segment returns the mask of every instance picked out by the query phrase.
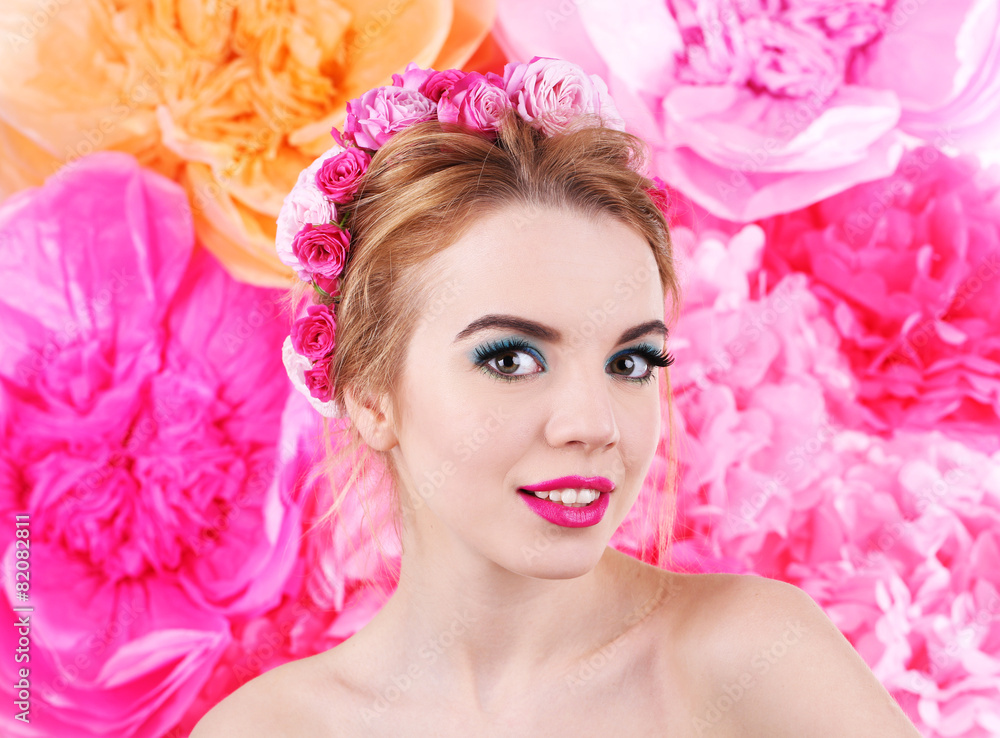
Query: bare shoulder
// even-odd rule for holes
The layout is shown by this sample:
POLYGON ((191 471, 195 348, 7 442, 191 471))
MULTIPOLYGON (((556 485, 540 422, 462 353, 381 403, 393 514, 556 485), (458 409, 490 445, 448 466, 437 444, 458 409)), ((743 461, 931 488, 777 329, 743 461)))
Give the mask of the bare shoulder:
POLYGON ((191 734, 191 738, 249 738, 262 737, 281 738, 323 732, 327 735, 337 735, 333 729, 339 709, 335 678, 326 673, 321 659, 314 656, 278 666, 247 682, 214 706, 197 724, 191 734))
POLYGON ((693 664, 699 704, 691 706, 701 729, 733 727, 733 734, 771 736, 887 736, 893 738, 919 738, 919 733, 851 645, 808 593, 792 584, 753 575, 717 574, 674 574, 681 597, 678 617, 671 640, 684 663, 693 664))

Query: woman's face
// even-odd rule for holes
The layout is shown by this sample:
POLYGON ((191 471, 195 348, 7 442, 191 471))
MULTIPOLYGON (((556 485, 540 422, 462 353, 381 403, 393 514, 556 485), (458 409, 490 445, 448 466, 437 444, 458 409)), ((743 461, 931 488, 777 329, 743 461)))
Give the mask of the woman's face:
POLYGON ((480 556, 510 571, 542 578, 574 578, 593 568, 636 499, 655 452, 661 420, 658 385, 664 381, 662 370, 644 360, 642 350, 664 353, 664 297, 651 247, 630 227, 605 215, 595 221, 563 208, 510 206, 479 221, 458 241, 425 265, 430 297, 408 347, 397 396, 396 445, 391 450, 402 480, 408 555, 447 556, 450 563, 480 556), (534 513, 518 488, 569 475, 609 478, 615 486, 600 522, 582 527, 563 527, 534 513), (476 330, 486 318, 497 324, 476 330))

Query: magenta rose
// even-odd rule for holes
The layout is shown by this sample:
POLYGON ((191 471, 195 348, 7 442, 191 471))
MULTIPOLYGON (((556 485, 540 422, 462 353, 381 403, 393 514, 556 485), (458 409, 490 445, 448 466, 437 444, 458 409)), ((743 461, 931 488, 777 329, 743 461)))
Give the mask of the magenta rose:
POLYGON ((332 399, 333 389, 329 376, 331 360, 329 356, 318 359, 314 364, 312 368, 306 371, 304 375, 306 385, 311 395, 318 400, 322 402, 326 402, 332 399))
POLYGON ((647 194, 649 195, 654 204, 661 212, 667 218, 671 207, 671 199, 665 182, 657 176, 653 176, 653 181, 655 186, 646 189, 647 194))
POLYGON ((330 277, 320 274, 315 274, 313 280, 314 284, 331 296, 338 293, 340 280, 336 277, 330 277))
POLYGON ((464 78, 467 73, 456 69, 450 69, 435 72, 428 77, 419 91, 434 102, 438 102, 444 93, 451 89, 456 83, 464 78))
POLYGON ((332 278, 338 276, 343 269, 350 243, 350 233, 336 224, 323 224, 315 225, 307 223, 296 235, 292 243, 292 252, 308 272, 332 278))
POLYGON ((351 147, 326 160, 316 173, 316 185, 324 194, 337 203, 346 203, 350 201, 356 192, 359 183, 370 163, 371 159, 370 155, 362 149, 351 147))
POLYGON ((304 357, 315 360, 330 354, 334 350, 336 325, 335 317, 331 310, 325 305, 310 305, 307 310, 307 314, 293 323, 290 334, 294 350, 304 357))
POLYGON ((357 146, 372 150, 376 150, 395 133, 418 122, 435 118, 437 104, 416 90, 394 86, 385 86, 370 90, 361 96, 348 102, 344 131, 345 135, 351 138, 357 146))
MULTIPOLYGON (((458 123, 480 131, 496 131, 504 113, 511 109, 512 105, 504 89, 481 74, 472 71, 442 95, 438 103, 438 119, 443 122, 458 123)), ((496 79, 502 81, 494 75, 496 79)))

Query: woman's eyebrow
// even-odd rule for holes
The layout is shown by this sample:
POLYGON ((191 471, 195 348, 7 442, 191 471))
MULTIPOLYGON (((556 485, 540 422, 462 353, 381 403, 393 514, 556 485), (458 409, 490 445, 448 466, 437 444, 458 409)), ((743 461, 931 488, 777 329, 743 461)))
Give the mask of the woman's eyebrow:
MULTIPOLYGON (((511 315, 499 314, 488 314, 475 320, 457 334, 453 342, 457 342, 479 331, 494 328, 498 328, 510 330, 553 343, 559 343, 563 337, 560 331, 535 321, 511 315)), ((628 329, 622 333, 616 344, 627 342, 651 333, 658 333, 665 339, 668 335, 668 328, 662 320, 651 320, 628 329)))

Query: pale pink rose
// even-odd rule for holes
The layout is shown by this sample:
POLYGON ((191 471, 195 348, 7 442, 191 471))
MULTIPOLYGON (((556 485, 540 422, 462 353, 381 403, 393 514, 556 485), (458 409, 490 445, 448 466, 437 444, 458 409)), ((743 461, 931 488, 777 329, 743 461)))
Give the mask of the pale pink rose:
POLYGON ((511 109, 512 105, 504 89, 491 82, 483 75, 475 72, 471 72, 442 95, 438 103, 438 119, 443 122, 457 123, 482 132, 496 131, 504 114, 511 109))
POLYGON ((315 361, 328 355, 333 351, 335 344, 336 321, 333 312, 325 305, 309 305, 305 316, 298 319, 293 325, 290 332, 293 348, 301 355, 315 361))
POLYGON ((629 127, 654 147, 654 167, 667 181, 719 217, 745 222, 801 208, 854 185, 891 175, 903 153, 905 134, 968 151, 1000 147, 1000 5, 982 0, 847 1, 811 0, 790 3, 732 2, 728 0, 637 0, 626 13, 610 3, 578 3, 570 7, 558 0, 509 0, 499 5, 494 35, 509 59, 526 58, 540 49, 584 67, 606 82, 629 127))
POLYGON ((305 224, 319 225, 336 221, 338 216, 335 203, 320 190, 316 182, 317 173, 327 160, 343 153, 344 147, 336 145, 326 151, 299 174, 296 184, 285 198, 277 220, 277 232, 275 246, 280 260, 295 271, 301 280, 310 281, 310 273, 293 252, 293 240, 305 224))
POLYGON ((293 387, 303 396, 307 399, 309 403, 320 415, 331 418, 345 417, 343 409, 333 398, 322 402, 312 395, 306 379, 306 373, 312 369, 312 361, 298 353, 293 344, 291 336, 287 336, 282 346, 281 356, 284 367, 293 387))
MULTIPOLYGON (((293 568, 301 531, 299 498, 280 489, 275 473, 279 423, 290 389, 277 355, 288 325, 281 318, 281 292, 236 282, 205 249, 194 249, 193 224, 186 194, 177 184, 143 169, 128 154, 107 152, 86 157, 42 187, 21 192, 0 205, 0 241, 20 260, 0 259, 0 380, 6 390, 0 395, 0 512, 12 521, 14 512, 30 511, 32 579, 31 709, 31 725, 22 735, 163 736, 182 717, 231 642, 231 623, 259 616, 277 605, 293 568)), ((0 531, 4 570, 11 570, 15 556, 13 524, 0 531)), ((9 658, 0 665, 5 700, 11 704, 16 664, 9 658)), ((7 627, 0 639, 11 650, 15 630, 7 627)), ((10 587, 3 588, 9 604, 18 604, 10 587)))
POLYGON ((856 187, 807 209, 761 223, 774 243, 768 260, 772 272, 779 275, 791 270, 809 273, 830 319, 842 337, 842 347, 858 379, 868 425, 877 432, 900 428, 939 429, 985 451, 1000 451, 1000 337, 996 334, 1000 319, 1000 177, 980 170, 972 156, 954 160, 933 148, 920 148, 906 155, 893 177, 856 187))
POLYGON ((370 155, 362 149, 350 147, 325 160, 316 173, 316 183, 321 192, 335 203, 346 203, 351 201, 363 176, 367 170, 371 160, 370 155))
POLYGON ((349 101, 347 105, 347 114, 344 126, 344 135, 352 140, 359 147, 376 150, 395 133, 418 122, 432 119, 436 114, 436 104, 415 89, 392 86, 385 86, 369 90, 360 97, 349 101))
POLYGON ((619 127, 621 120, 602 80, 594 75, 588 75, 577 65, 561 59, 536 56, 528 62, 508 62, 504 68, 503 83, 508 96, 522 118, 535 125, 548 136, 572 128, 577 117, 583 114, 599 114, 605 118, 605 126, 619 127))

